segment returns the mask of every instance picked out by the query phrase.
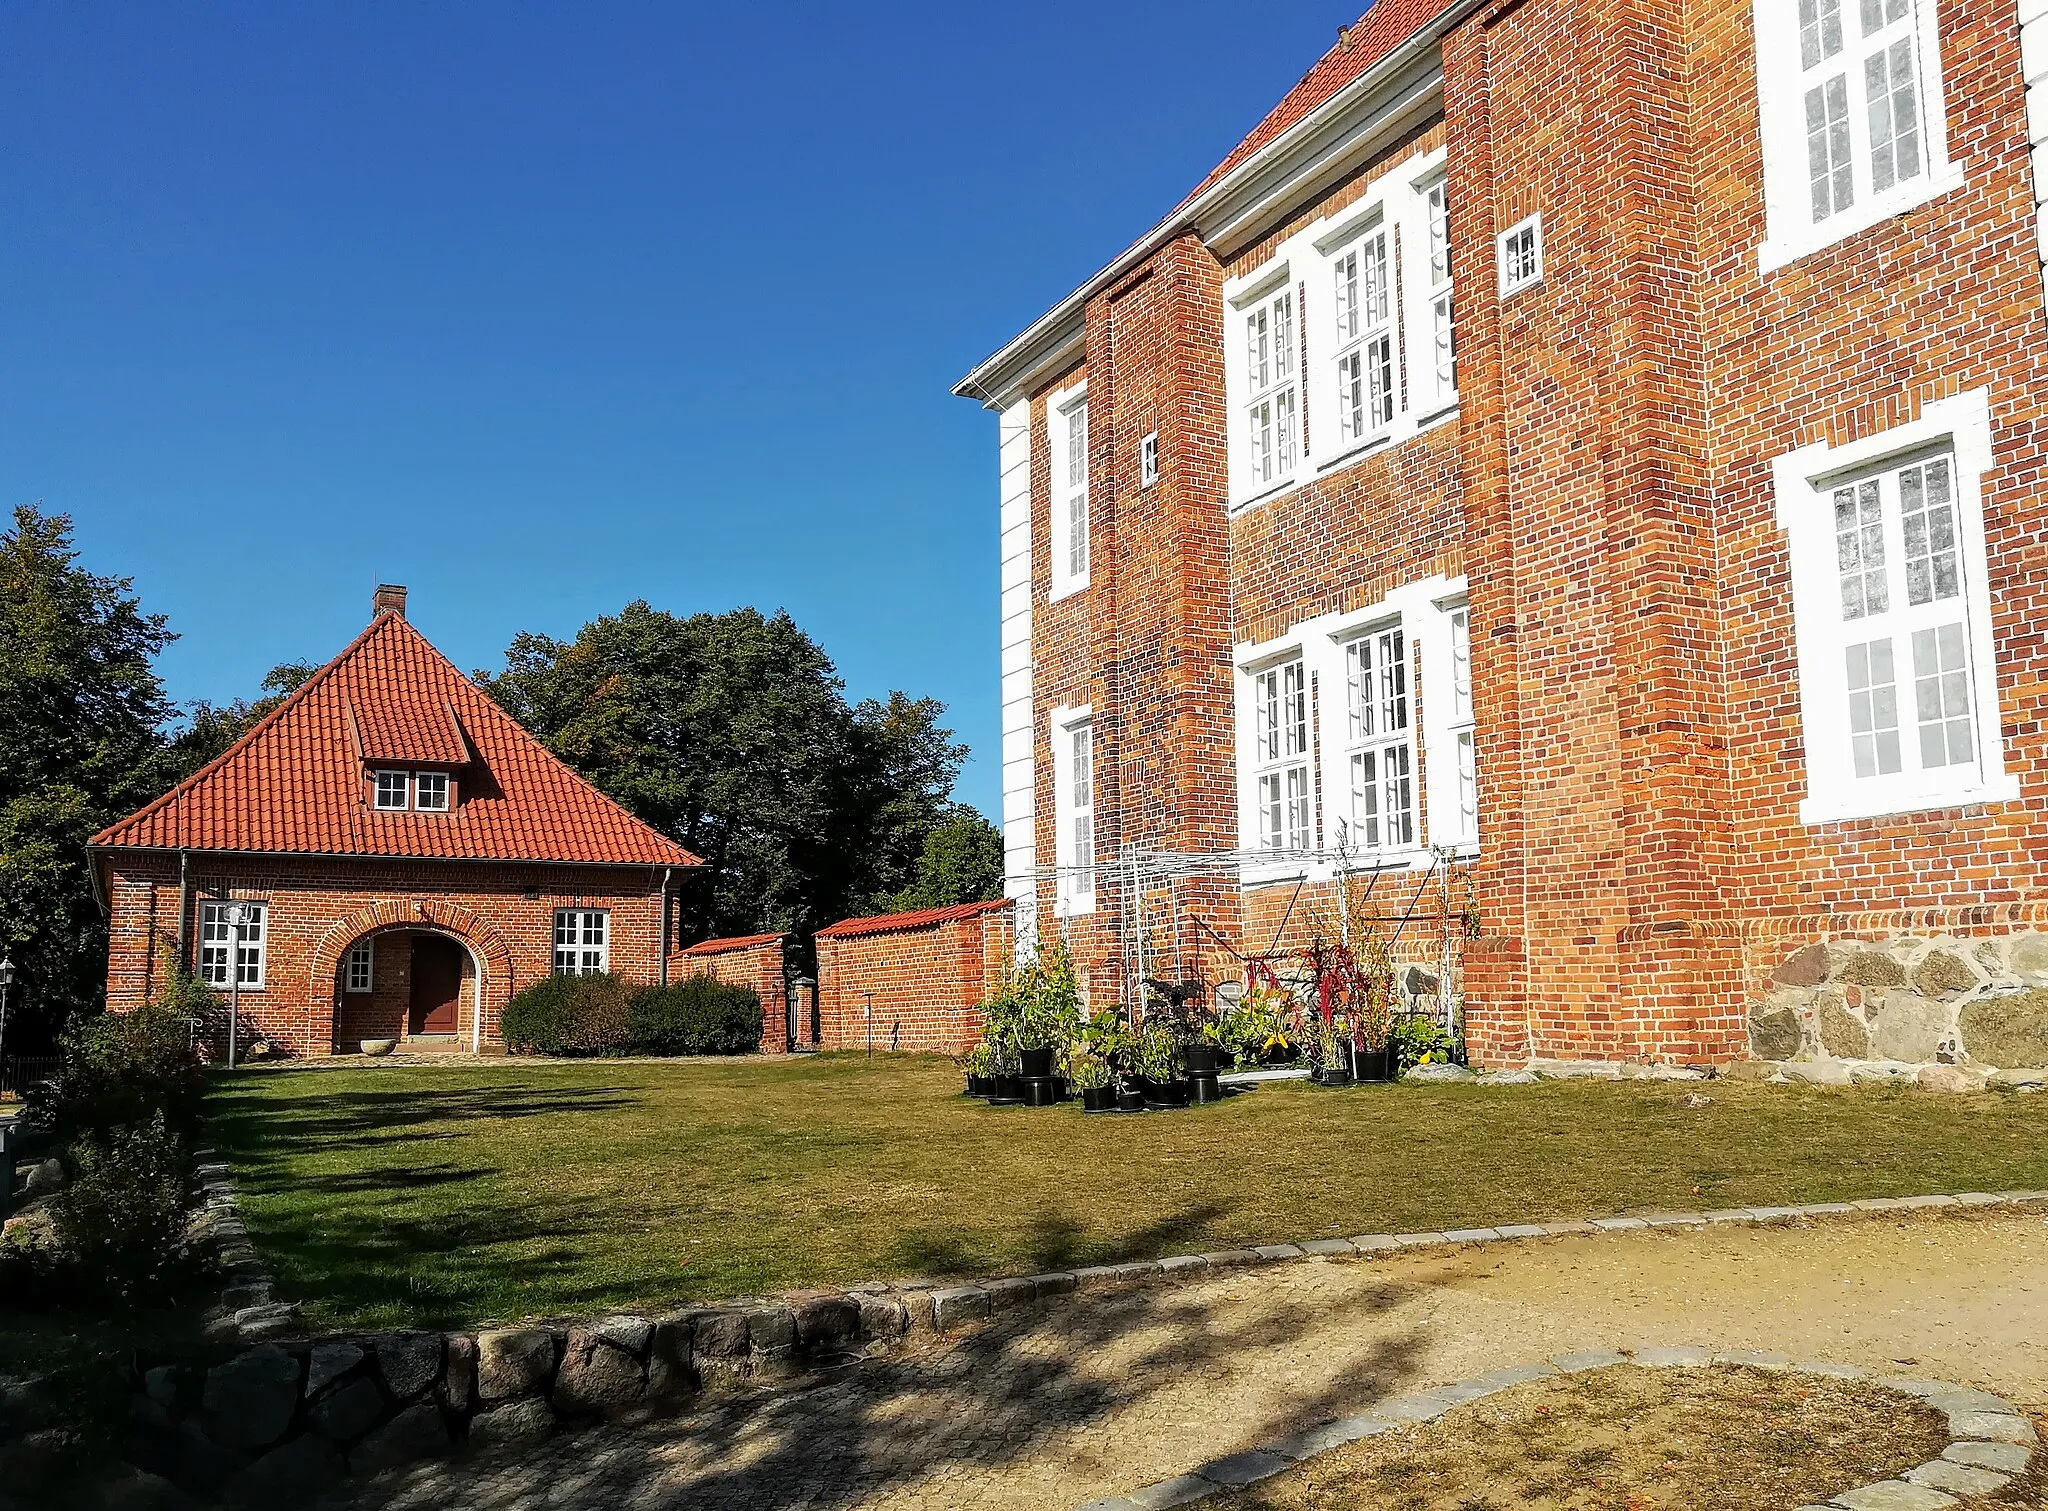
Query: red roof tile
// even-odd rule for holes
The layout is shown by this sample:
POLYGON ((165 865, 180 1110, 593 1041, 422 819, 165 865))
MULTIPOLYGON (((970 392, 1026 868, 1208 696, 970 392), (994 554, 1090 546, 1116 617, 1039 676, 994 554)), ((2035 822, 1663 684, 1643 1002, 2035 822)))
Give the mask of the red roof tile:
POLYGON ((965 904, 941 908, 844 920, 817 931, 817 938, 850 938, 922 928, 1002 910, 1013 906, 1009 899, 965 904))
POLYGON ((1182 203, 1181 209, 1390 55, 1460 0, 1377 0, 1342 37, 1182 203))
POLYGON ((573 773, 438 652, 401 614, 387 612, 221 757, 150 805, 94 837, 93 846, 215 851, 680 866, 700 862, 573 773), (379 812, 365 801, 365 760, 456 767, 458 806, 450 813, 379 812))
POLYGON ((680 951, 681 956, 713 956, 783 941, 788 938, 788 934, 779 932, 705 940, 680 951))

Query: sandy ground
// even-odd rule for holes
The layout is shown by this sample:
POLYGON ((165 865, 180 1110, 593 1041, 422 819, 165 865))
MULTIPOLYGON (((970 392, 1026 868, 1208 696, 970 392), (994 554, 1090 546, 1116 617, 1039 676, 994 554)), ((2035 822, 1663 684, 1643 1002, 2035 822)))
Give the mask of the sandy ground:
POLYGON ((2048 1213, 1917 1217, 1774 1227, 1636 1231, 1369 1261, 1307 1261, 1231 1273, 1186 1286, 1074 1300, 903 1359, 876 1362, 809 1390, 710 1403, 685 1416, 632 1428, 607 1427, 410 1471, 355 1496, 355 1506, 504 1508, 670 1507, 1060 1508, 1119 1493, 1401 1393, 1568 1351, 1677 1344, 1763 1350, 1981 1386, 2039 1412, 2048 1402, 2048 1213))

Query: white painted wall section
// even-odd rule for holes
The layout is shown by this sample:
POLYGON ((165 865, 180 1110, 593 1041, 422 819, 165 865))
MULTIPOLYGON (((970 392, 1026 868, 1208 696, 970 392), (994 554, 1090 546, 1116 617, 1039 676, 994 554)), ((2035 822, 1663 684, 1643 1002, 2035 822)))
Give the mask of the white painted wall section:
POLYGON ((1000 586, 1002 709, 1002 828, 1005 849, 1006 895, 1017 901, 1016 923, 1020 944, 1036 937, 1035 785, 1031 611, 1032 563, 1030 436, 1030 405, 1025 400, 999 414, 1000 586))

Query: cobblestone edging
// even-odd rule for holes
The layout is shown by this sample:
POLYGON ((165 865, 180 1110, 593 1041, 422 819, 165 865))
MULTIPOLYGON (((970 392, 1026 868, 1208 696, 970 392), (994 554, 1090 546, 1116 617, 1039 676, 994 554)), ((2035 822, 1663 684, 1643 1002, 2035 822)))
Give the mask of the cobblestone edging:
POLYGON ((205 1147, 196 1151, 195 1173, 200 1189, 200 1203, 191 1230, 200 1241, 211 1243, 225 1280, 216 1309, 208 1321, 214 1337, 252 1341, 294 1330, 301 1320, 297 1306, 276 1301, 274 1279, 263 1267, 239 1212, 229 1166, 215 1149, 205 1147))
POLYGON ((458 1333, 410 1332, 296 1339, 297 1311, 273 1298, 234 1206, 225 1169, 210 1154, 204 1162, 211 1225, 233 1274, 223 1300, 248 1302, 219 1319, 233 1335, 271 1334, 210 1369, 170 1366, 149 1370, 134 1401, 133 1463, 196 1494, 254 1506, 290 1504, 340 1480, 478 1445, 532 1438, 584 1422, 679 1410, 700 1393, 762 1389, 1071 1294, 1175 1283, 1238 1267, 1648 1229, 1790 1222, 2048 1204, 2048 1192, 1970 1193, 1556 1222, 1527 1222, 1447 1231, 1313 1239, 958 1285, 910 1281, 690 1308, 659 1316, 623 1315, 458 1333))
POLYGON ((1083 1506, 1077 1511, 1162 1511, 1256 1484, 1345 1445, 1445 1416, 1452 1409, 1535 1380, 1611 1367, 1686 1368, 1727 1365, 1864 1380, 1920 1400, 1947 1415, 1950 1443, 1941 1456, 1888 1480, 1844 1490, 1822 1506, 1805 1506, 1797 1511, 1937 1511, 1958 1505, 1957 1495, 1988 1495, 2002 1489, 2026 1467, 2038 1441, 2034 1427, 2012 1403, 1984 1392, 1943 1382, 1897 1377, 1873 1377, 1853 1366, 1794 1361, 1787 1355, 1765 1352, 1714 1352, 1693 1346, 1569 1354, 1375 1404, 1362 1414, 1332 1421, 1279 1441, 1209 1462, 1187 1473, 1083 1506))

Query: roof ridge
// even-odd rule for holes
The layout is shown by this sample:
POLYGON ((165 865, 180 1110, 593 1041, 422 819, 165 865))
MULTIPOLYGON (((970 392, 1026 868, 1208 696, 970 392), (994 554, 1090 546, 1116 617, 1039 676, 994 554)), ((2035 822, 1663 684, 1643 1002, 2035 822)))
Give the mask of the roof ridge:
POLYGON ((89 848, 101 845, 117 831, 133 827, 173 802, 224 765, 297 704, 306 699, 318 685, 330 677, 338 665, 358 649, 386 618, 403 618, 399 615, 379 614, 340 651, 315 671, 225 750, 155 799, 95 834, 86 842, 89 848))

